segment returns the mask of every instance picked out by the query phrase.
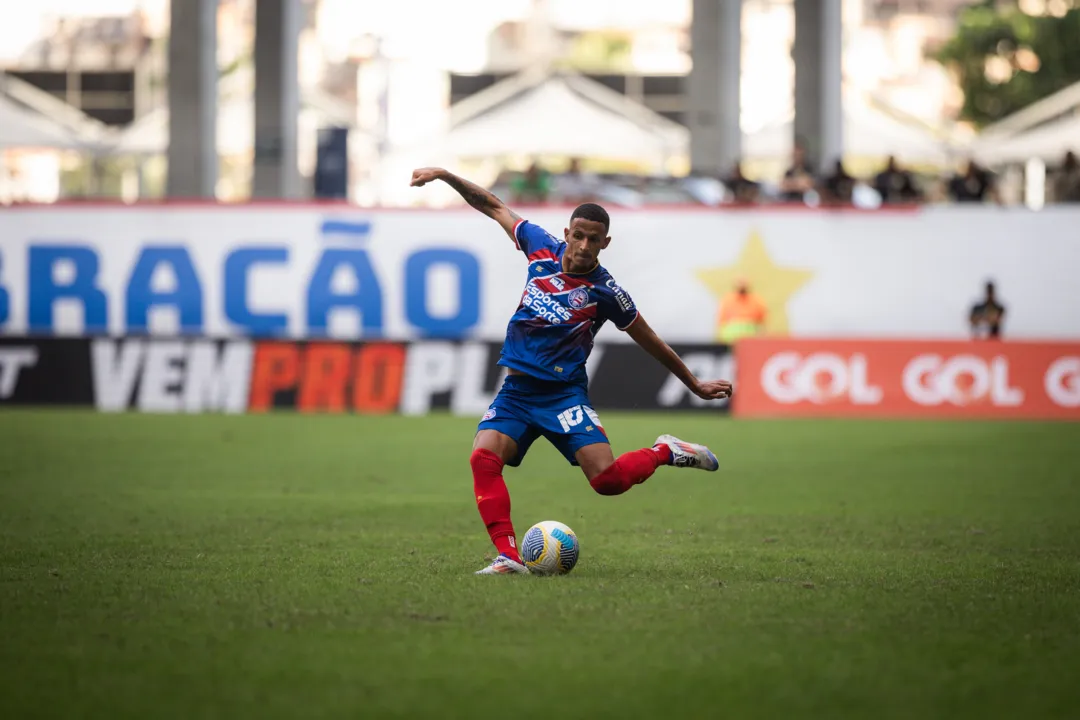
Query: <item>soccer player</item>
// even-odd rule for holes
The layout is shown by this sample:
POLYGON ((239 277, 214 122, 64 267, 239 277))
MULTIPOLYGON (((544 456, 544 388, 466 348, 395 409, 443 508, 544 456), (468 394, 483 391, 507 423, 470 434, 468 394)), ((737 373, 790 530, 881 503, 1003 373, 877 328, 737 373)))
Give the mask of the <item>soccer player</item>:
POLYGON ((502 475, 504 466, 519 466, 532 443, 542 435, 572 464, 580 467, 597 494, 618 495, 647 480, 661 465, 717 471, 718 460, 708 448, 662 434, 652 446, 615 457, 587 393, 586 362, 598 331, 608 319, 660 362, 699 397, 712 400, 731 396, 730 381, 698 381, 676 353, 648 326, 629 295, 598 262, 599 253, 610 244, 608 213, 600 205, 585 203, 574 210, 561 241, 513 212, 492 193, 439 167, 414 170, 410 186, 419 187, 439 179, 453 188, 475 209, 497 221, 528 260, 528 278, 518 309, 510 320, 499 364, 509 369, 504 384, 478 426, 470 459, 478 511, 498 552, 494 561, 476 574, 528 573, 519 553, 512 524, 510 498, 502 475))

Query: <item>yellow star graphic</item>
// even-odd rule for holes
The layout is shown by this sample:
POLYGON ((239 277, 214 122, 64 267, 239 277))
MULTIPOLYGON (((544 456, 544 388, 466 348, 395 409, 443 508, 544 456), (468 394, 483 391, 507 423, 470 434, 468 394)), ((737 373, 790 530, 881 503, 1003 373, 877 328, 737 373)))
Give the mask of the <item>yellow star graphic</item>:
POLYGON ((731 265, 698 269, 695 274, 717 299, 717 309, 725 296, 733 290, 736 282, 740 277, 748 279, 752 291, 760 297, 768 309, 766 332, 770 334, 786 334, 788 330, 786 306, 795 293, 813 277, 814 271, 798 268, 781 267, 773 261, 759 233, 755 229, 750 234, 735 263, 731 265))

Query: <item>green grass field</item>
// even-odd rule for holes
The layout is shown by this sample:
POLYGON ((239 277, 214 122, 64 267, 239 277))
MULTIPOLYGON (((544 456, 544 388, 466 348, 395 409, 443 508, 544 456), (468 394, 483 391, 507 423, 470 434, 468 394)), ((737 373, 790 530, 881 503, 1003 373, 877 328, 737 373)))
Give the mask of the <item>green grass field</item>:
POLYGON ((290 415, 182 417, 8 411, 0 413, 0 709, 3 718, 532 718, 1075 718, 1080 711, 1080 424, 861 422, 742 422, 691 415, 605 415, 617 452, 648 445, 662 430, 710 443, 722 458, 721 474, 662 469, 647 483, 618 498, 601 497, 546 444, 538 442, 523 468, 507 471, 518 534, 540 519, 559 519, 576 529, 583 547, 579 566, 567 577, 474 577, 491 550, 473 502, 467 456, 475 421, 466 419, 290 415))

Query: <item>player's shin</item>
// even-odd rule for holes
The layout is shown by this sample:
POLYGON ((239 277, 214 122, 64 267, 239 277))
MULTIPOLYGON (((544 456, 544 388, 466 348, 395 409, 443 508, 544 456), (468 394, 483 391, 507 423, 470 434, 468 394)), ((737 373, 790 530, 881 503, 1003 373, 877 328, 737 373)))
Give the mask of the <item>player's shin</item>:
POLYGON ((598 494, 605 495, 618 495, 624 493, 632 487, 647 480, 661 464, 666 464, 670 459, 670 452, 665 448, 647 448, 622 454, 614 463, 601 473, 590 480, 591 485, 598 494))
POLYGON ((482 448, 474 450, 470 458, 474 482, 474 490, 479 512, 491 539, 498 552, 520 563, 520 557, 516 544, 515 534, 511 520, 511 508, 510 497, 502 473, 504 462, 493 452, 482 448))

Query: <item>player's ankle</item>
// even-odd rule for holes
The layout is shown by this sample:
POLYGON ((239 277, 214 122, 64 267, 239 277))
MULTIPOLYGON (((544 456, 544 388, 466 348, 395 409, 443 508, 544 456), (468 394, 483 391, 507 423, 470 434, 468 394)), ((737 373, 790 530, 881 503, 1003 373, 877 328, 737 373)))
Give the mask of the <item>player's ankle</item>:
POLYGON ((516 562, 521 562, 520 554, 516 546, 516 542, 513 535, 503 535, 492 538, 494 544, 498 552, 516 562))
POLYGON ((673 455, 671 449, 665 444, 658 444, 653 446, 652 450, 657 453, 660 465, 671 465, 673 461, 673 455))

